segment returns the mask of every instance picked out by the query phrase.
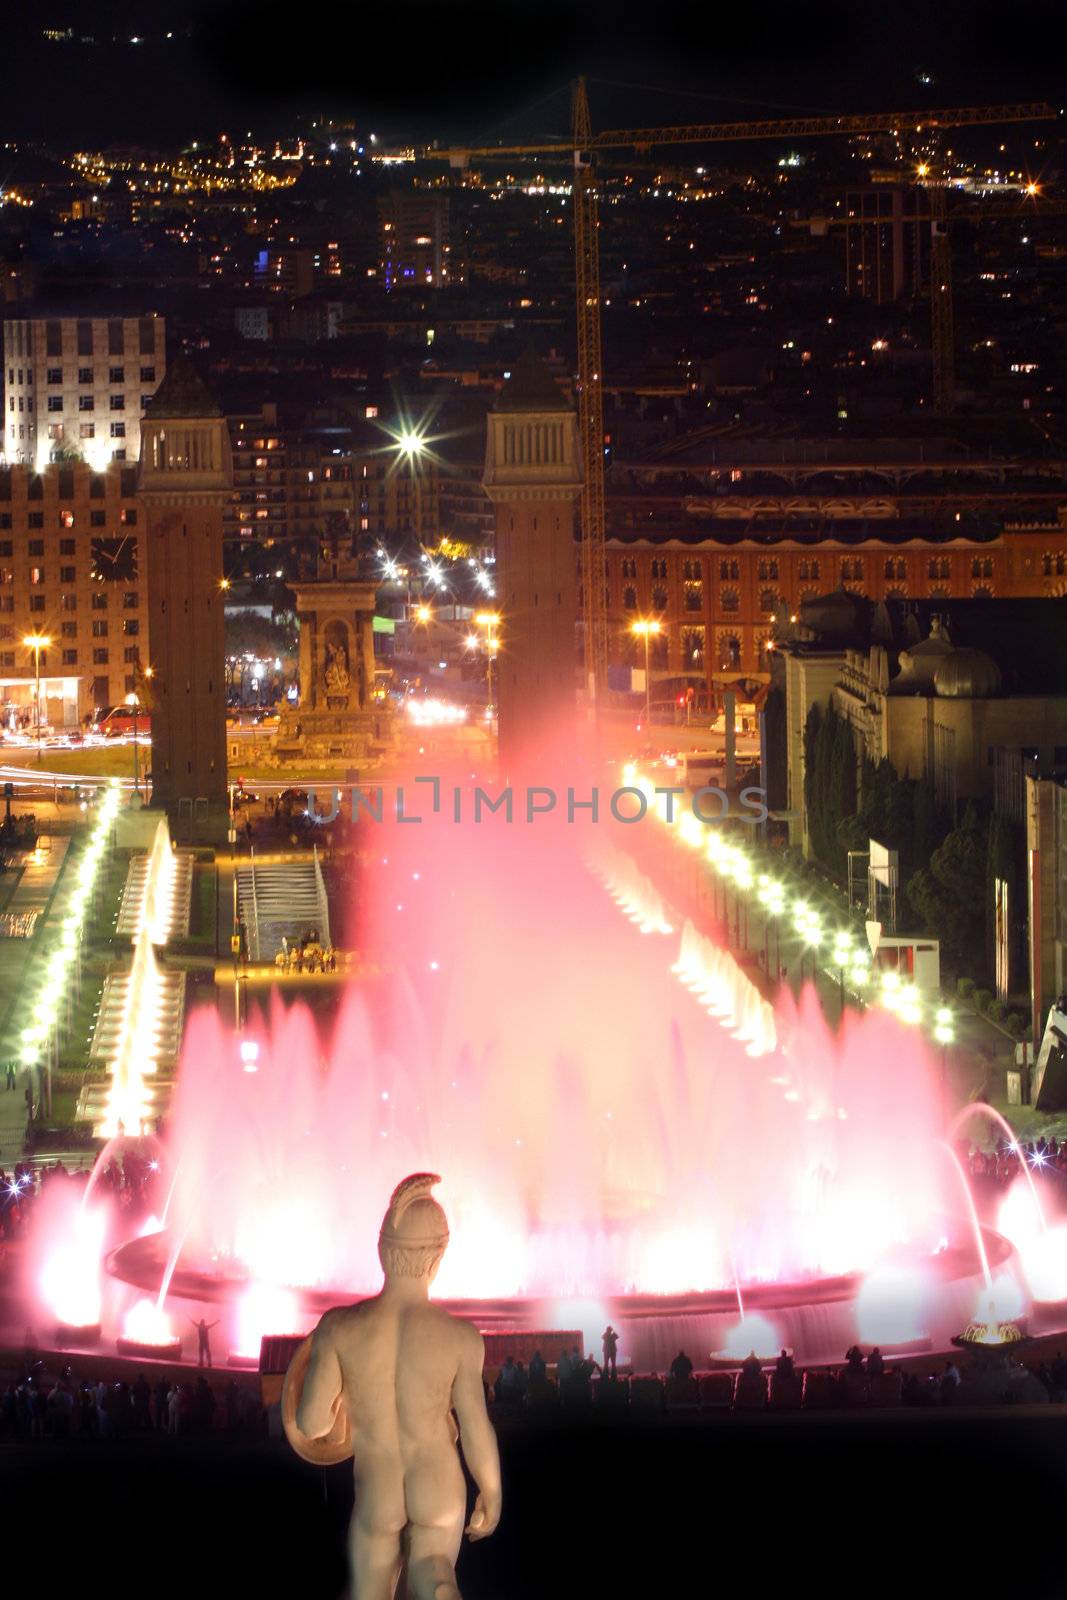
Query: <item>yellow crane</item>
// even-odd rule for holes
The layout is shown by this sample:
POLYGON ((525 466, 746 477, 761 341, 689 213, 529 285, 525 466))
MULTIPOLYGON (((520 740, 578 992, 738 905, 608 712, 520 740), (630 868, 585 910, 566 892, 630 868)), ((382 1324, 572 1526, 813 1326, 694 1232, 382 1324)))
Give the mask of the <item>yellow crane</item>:
MULTIPOLYGON (((506 159, 513 156, 562 157, 573 160, 572 203, 575 246, 578 377, 578 417, 583 469, 580 513, 585 674, 594 703, 605 682, 608 647, 605 590, 605 534, 601 319, 595 156, 612 149, 645 152, 660 146, 775 139, 889 134, 927 136, 952 128, 1054 119, 1058 114, 1045 101, 916 111, 810 116, 768 120, 652 126, 593 133, 585 81, 581 77, 572 90, 571 141, 424 150, 423 155, 462 169, 473 159, 506 159)), ((931 293, 935 409, 951 404, 952 334, 951 266, 945 211, 945 184, 930 185, 932 218, 931 293)))

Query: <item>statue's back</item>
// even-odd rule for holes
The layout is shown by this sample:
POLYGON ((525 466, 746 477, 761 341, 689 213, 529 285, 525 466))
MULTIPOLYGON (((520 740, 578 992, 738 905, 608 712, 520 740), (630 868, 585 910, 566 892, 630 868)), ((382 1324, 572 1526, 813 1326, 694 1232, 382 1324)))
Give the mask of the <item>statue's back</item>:
POLYGON ((357 1445, 357 1460, 360 1446, 396 1451, 403 1463, 425 1448, 454 1445, 455 1432, 451 1422, 452 1389, 465 1345, 477 1336, 471 1327, 428 1303, 401 1304, 379 1296, 330 1315, 336 1319, 334 1338, 343 1377, 345 1399, 357 1445))

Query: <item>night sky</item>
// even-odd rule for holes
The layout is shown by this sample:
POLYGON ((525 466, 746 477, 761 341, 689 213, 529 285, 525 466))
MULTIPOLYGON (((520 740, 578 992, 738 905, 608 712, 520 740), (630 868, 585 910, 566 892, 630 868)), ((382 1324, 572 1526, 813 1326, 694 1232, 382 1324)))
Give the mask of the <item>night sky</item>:
POLYGON ((308 6, 149 0, 101 0, 96 5, 45 0, 5 24, 5 93, 0 115, 2 137, 58 145, 128 142, 169 144, 226 130, 264 135, 293 129, 294 117, 323 112, 351 117, 387 138, 512 139, 565 131, 568 83, 580 71, 589 77, 594 120, 600 126, 857 109, 880 109, 1057 94, 1055 6, 1048 0, 1007 6, 987 0, 950 5, 933 0, 794 0, 793 4, 631 3, 592 5, 586 0, 364 0, 308 6), (95 37, 93 45, 46 44, 40 30, 69 27, 95 37))

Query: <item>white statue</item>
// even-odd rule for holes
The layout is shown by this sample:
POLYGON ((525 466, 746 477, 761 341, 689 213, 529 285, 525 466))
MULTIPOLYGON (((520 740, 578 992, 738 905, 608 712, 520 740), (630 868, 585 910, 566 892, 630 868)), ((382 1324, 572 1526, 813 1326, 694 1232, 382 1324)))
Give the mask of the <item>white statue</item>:
POLYGON ((354 1454, 356 1497, 350 1536, 353 1600, 393 1600, 405 1570, 409 1600, 460 1600, 454 1569, 464 1529, 467 1493, 456 1438, 479 1491, 466 1531, 472 1541, 493 1533, 501 1513, 500 1467, 496 1438, 488 1417, 482 1379, 484 1341, 474 1326, 429 1303, 429 1291, 450 1237, 444 1211, 429 1191, 441 1179, 429 1173, 407 1177, 394 1191, 380 1233, 378 1250, 386 1281, 378 1297, 327 1312, 291 1362, 283 1392, 283 1419, 290 1442, 306 1460, 334 1463, 354 1454))

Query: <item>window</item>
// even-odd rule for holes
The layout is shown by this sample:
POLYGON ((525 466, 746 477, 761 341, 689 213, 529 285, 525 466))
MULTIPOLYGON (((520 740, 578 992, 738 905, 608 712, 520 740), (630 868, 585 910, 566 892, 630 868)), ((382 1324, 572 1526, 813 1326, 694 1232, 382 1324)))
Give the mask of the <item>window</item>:
POLYGON ((79 424, 79 437, 84 440, 95 438, 95 423, 91 422, 83 422, 79 424))
POLYGON ((46 603, 44 595, 31 595, 29 598, 29 608, 30 612, 44 612, 46 603))
POLYGON ((125 397, 123 393, 112 393, 109 398, 109 406, 111 411, 121 411, 125 409, 125 397))
POLYGON ((0 613, 12 613, 14 610, 14 595, 0 595, 0 613))
POLYGON ((139 348, 139 355, 155 355, 155 339, 156 321, 153 317, 138 318, 139 348))
POLYGON ((60 630, 63 638, 77 638, 77 621, 62 621, 60 630))
POLYGON ((72 566, 64 566, 59 568, 59 582, 65 584, 74 584, 76 581, 76 569, 72 566))
POLYGON ((0 666, 13 669, 15 666, 15 651, 2 651, 0 654, 0 666))
POLYGON ((667 590, 661 586, 653 586, 651 594, 651 610, 661 612, 666 611, 668 602, 667 590))
POLYGON ((46 574, 44 568, 40 566, 32 566, 29 570, 29 581, 32 586, 37 587, 44 587, 46 580, 46 574))
POLYGON ((74 539, 64 538, 59 541, 59 551, 60 555, 74 555, 76 551, 76 542, 74 539))
POLYGON ((806 558, 799 561, 798 572, 799 580, 818 580, 820 576, 820 564, 818 559, 812 558, 806 558))
POLYGON ((110 425, 110 437, 114 439, 117 438, 124 438, 126 433, 125 422, 121 421, 117 422, 113 421, 110 425))
POLYGON ((155 383, 156 379, 156 374, 154 366, 142 366, 140 369, 140 383, 155 383))
POLYGON ((106 619, 93 620, 91 626, 92 636, 96 638, 106 638, 108 635, 108 623, 106 619))
POLYGON ((138 608, 139 598, 137 591, 127 591, 123 593, 122 602, 124 609, 134 609, 138 608))
POLYGON ((44 540, 39 539, 29 540, 27 546, 27 553, 32 556, 44 556, 45 544, 44 540))
MULTIPOLYGON (((139 646, 135 645, 124 648, 124 661, 128 664, 136 664, 140 660, 139 650, 139 646)), ((134 687, 131 681, 129 687, 134 687)))
POLYGON ((74 512, 64 510, 59 513, 60 526, 68 529, 74 526, 74 512))
POLYGON ((92 412, 95 408, 95 403, 93 395, 80 395, 78 401, 79 412, 92 412))
POLYGON ((720 669, 731 670, 736 670, 740 668, 741 649, 739 639, 731 635, 724 635, 719 638, 718 652, 720 669))
POLYGON ((651 575, 653 579, 659 578, 666 579, 667 575, 667 562, 665 558, 653 558, 651 565, 651 575))
POLYGON ((724 559, 720 561, 719 574, 721 581, 738 581, 739 577, 739 562, 735 559, 724 559))
POLYGON ((992 590, 988 585, 982 584, 974 587, 972 591, 972 598, 984 600, 988 600, 993 598, 992 590))
POLYGON ((76 334, 77 354, 80 356, 93 354, 93 333, 91 321, 79 320, 76 326, 76 334))
POLYGON ((62 396, 53 396, 51 395, 47 397, 47 411, 50 413, 61 413, 63 410, 63 401, 62 396))
POLYGON ((906 561, 903 557, 895 558, 891 557, 886 559, 884 566, 884 575, 886 579, 902 579, 906 577, 906 561))
POLYGON ((779 575, 779 566, 776 558, 761 559, 758 564, 758 577, 760 581, 777 580, 779 575))
POLYGON ((80 385, 91 386, 94 381, 94 373, 92 368, 86 367, 80 367, 78 370, 77 380, 80 385))
POLYGON ((106 526, 106 514, 105 510, 95 509, 90 512, 90 526, 95 527, 102 527, 106 526))
POLYGON ((703 576, 702 565, 699 560, 686 560, 683 564, 683 576, 686 581, 692 581, 701 582, 703 576))
POLYGON ((626 586, 623 592, 623 608, 628 611, 637 611, 637 592, 635 587, 631 586, 626 586))
POLYGON ((774 614, 780 609, 781 601, 777 591, 772 588, 766 588, 760 591, 759 600, 759 607, 762 612, 769 614, 774 614))
POLYGON ((93 649, 93 663, 96 665, 107 665, 109 660, 108 648, 104 647, 98 647, 93 649))
POLYGON ((843 582, 851 581, 862 582, 864 575, 864 566, 862 558, 856 557, 844 557, 841 563, 841 577, 843 582))
POLYGON ((135 618, 124 618, 122 625, 122 631, 125 636, 135 636, 139 634, 139 619, 135 618))
POLYGON ((48 367, 46 375, 48 385, 62 385, 63 379, 63 371, 62 367, 48 367))
POLYGON ((76 648, 67 648, 62 651, 62 664, 66 666, 76 666, 78 661, 78 653, 76 648))
POLYGON ((687 580, 684 585, 685 610, 693 612, 699 612, 703 610, 703 585, 701 581, 687 580))
POLYGON ((115 366, 109 368, 108 380, 110 384, 124 384, 125 380, 125 369, 121 366, 115 366))
POLYGON ((77 596, 74 594, 66 593, 61 595, 60 600, 60 609, 67 612, 74 612, 77 608, 77 596))
POLYGON ((993 573, 993 563, 992 558, 988 557, 980 558, 975 557, 972 561, 971 566, 971 575, 976 578, 981 577, 992 577, 993 573))
POLYGON ((731 589, 723 589, 720 595, 720 609, 725 613, 736 613, 739 609, 739 596, 738 591, 731 589))
POLYGON ((124 349, 123 326, 121 319, 110 319, 107 326, 108 342, 108 356, 122 355, 124 349))
POLYGON ((136 525, 137 521, 137 510, 133 507, 129 507, 121 509, 120 516, 120 520, 121 524, 129 526, 136 525))
POLYGON ((705 653, 705 629, 701 626, 688 626, 682 632, 682 643, 683 666, 690 669, 703 666, 705 653))
POLYGON ((950 574, 950 561, 946 556, 939 558, 931 558, 928 563, 928 577, 932 579, 941 578, 948 578, 950 574))
POLYGON ((622 562, 622 576, 625 578, 636 578, 637 574, 637 564, 635 558, 624 558, 622 562))

